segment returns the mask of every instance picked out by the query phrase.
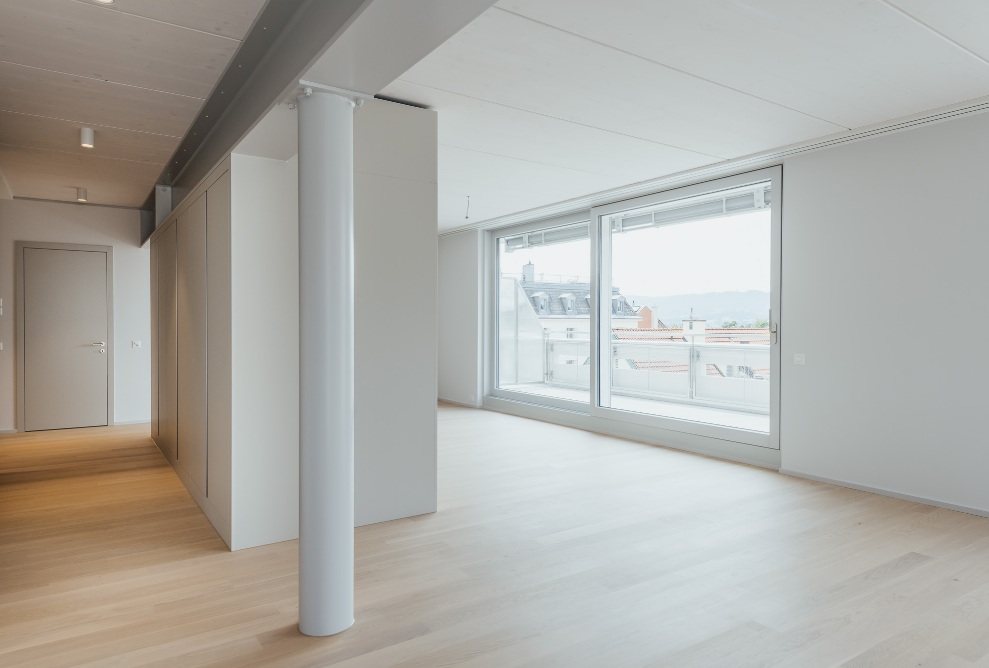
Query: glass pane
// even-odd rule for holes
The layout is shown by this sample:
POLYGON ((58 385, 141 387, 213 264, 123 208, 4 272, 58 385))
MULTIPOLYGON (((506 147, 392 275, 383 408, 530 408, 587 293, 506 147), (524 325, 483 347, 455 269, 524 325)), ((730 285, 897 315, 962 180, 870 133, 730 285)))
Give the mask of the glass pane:
POLYGON ((611 408, 769 433, 770 377, 771 190, 769 182, 722 193, 714 193, 610 217, 612 290, 609 316, 611 342, 611 408))
POLYGON ((498 254, 499 272, 498 299, 499 352, 498 388, 557 398, 589 402, 590 376, 590 246, 588 224, 584 223, 500 238, 498 254))

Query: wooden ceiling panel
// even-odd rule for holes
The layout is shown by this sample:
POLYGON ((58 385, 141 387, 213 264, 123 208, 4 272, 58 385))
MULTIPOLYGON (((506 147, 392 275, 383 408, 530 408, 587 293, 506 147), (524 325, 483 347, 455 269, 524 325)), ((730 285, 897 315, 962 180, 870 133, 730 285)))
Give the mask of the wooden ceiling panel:
POLYGON ((93 0, 39 0, 0 2, 0 174, 13 196, 73 201, 75 187, 86 186, 94 203, 141 206, 145 198, 250 29, 266 0, 117 0, 111 5, 96 4, 93 0), (84 126, 96 129, 96 149, 88 150, 79 147, 79 129, 84 126))
POLYGON ((76 201, 76 187, 87 187, 90 203, 134 207, 140 207, 162 168, 160 164, 134 162, 17 147, 0 146, 0 169, 15 197, 21 197, 69 201, 76 201))
POLYGON ((91 78, 201 98, 207 97, 239 45, 239 41, 143 18, 86 3, 60 0, 33 0, 29 2, 0 3, 0 60, 91 78))
POLYGON ((0 62, 0 110, 70 121, 90 126, 96 125, 169 135, 179 137, 183 135, 203 103, 201 99, 159 92, 0 62))
MULTIPOLYGON (((628 52, 695 76, 849 128, 859 127, 983 96, 989 89, 989 66, 879 0, 829 0, 825 2, 794 2, 790 0, 722 0, 657 2, 645 0, 504 0, 497 7, 610 47, 628 52)), ((893 0, 951 33, 957 32, 974 46, 989 52, 989 4, 982 0, 893 0)))
MULTIPOLYGON (((112 5, 101 5, 101 9, 136 15, 183 27, 240 40, 245 36, 256 17, 265 4, 265 0, 166 0, 116 0, 112 5)), ((89 0, 75 0, 84 4, 94 4, 89 0)))
POLYGON ((95 137, 95 147, 91 149, 81 148, 80 135, 81 124, 26 115, 0 111, 0 144, 72 153, 82 156, 94 156, 162 165, 167 162, 179 143, 178 137, 136 132, 114 128, 94 125, 95 137))

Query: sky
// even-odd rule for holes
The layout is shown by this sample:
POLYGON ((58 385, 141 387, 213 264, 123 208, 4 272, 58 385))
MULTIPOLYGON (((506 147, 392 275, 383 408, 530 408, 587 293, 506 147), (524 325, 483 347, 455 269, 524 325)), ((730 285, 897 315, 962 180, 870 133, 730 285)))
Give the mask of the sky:
MULTIPOLYGON (((664 296, 729 291, 770 290, 771 214, 769 209, 740 215, 631 231, 613 236, 613 282, 625 295, 664 296)), ((585 282, 590 276, 590 241, 571 242, 501 253, 501 272, 520 275, 523 265, 530 261, 535 265, 536 281, 542 273, 545 281, 571 280, 579 276, 585 282)))

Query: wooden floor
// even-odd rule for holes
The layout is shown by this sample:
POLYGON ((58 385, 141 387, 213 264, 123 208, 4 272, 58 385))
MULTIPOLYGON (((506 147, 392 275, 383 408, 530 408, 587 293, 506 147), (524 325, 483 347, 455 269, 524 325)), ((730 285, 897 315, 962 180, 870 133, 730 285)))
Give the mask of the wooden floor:
POLYGON ((793 478, 753 468, 487 412, 443 406, 440 411, 440 513, 357 530, 357 625, 335 638, 313 639, 297 633, 297 544, 293 542, 229 553, 147 437, 146 426, 0 436, 0 666, 164 665, 293 666, 829 666, 989 666, 989 519, 793 478))

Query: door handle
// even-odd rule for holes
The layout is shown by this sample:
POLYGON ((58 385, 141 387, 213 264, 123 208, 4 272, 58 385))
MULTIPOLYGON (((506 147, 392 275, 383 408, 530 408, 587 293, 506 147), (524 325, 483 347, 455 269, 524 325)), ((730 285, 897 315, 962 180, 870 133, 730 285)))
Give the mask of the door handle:
POLYGON ((105 342, 94 342, 90 344, 93 346, 97 346, 102 347, 106 345, 105 342))

